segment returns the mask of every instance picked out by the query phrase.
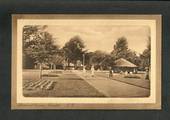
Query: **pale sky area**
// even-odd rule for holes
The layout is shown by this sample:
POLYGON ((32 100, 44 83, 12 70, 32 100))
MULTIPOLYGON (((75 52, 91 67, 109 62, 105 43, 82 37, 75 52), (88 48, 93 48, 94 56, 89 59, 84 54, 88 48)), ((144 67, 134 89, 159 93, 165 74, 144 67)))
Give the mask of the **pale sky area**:
POLYGON ((81 37, 81 39, 85 42, 86 48, 89 51, 101 50, 109 53, 113 50, 113 46, 117 40, 118 38, 123 36, 127 38, 129 48, 132 50, 136 51, 138 54, 143 52, 144 49, 146 49, 148 38, 148 37, 150 34, 150 29, 148 26, 134 25, 121 25, 98 25, 94 26, 80 25, 49 25, 45 30, 52 34, 55 39, 56 37, 56 39, 55 43, 59 45, 61 47, 63 47, 66 42, 70 40, 70 38, 71 38, 77 35, 81 37))

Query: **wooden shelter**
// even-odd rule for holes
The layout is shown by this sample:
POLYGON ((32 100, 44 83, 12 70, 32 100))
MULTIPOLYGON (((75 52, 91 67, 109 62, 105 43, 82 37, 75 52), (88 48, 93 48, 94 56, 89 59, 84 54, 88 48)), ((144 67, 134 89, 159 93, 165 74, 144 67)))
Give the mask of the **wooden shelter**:
POLYGON ((114 65, 113 66, 112 70, 114 71, 112 72, 118 72, 116 73, 122 72, 126 72, 131 73, 129 72, 136 73, 137 73, 137 68, 139 67, 129 61, 123 58, 121 58, 116 60, 114 65))

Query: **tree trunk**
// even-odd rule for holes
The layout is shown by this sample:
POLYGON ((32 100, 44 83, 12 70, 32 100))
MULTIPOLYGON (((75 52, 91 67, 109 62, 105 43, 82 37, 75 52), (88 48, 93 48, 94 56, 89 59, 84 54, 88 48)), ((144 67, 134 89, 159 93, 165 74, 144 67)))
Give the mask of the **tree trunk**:
POLYGON ((56 70, 56 66, 57 65, 53 64, 53 69, 56 70))
POLYGON ((77 69, 77 65, 75 60, 74 63, 74 69, 77 69))
POLYGON ((52 71, 53 67, 53 64, 52 63, 50 65, 52 71))
POLYGON ((68 68, 70 65, 70 61, 68 59, 68 66, 67 64, 68 68))

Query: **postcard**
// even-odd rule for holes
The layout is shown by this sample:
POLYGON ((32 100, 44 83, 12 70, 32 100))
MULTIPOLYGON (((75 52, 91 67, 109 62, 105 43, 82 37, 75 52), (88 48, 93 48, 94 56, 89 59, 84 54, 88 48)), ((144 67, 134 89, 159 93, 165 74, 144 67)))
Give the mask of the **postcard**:
POLYGON ((128 14, 124 15, 100 14, 14 14, 12 17, 12 89, 12 109, 161 109, 161 15, 138 15, 128 14))

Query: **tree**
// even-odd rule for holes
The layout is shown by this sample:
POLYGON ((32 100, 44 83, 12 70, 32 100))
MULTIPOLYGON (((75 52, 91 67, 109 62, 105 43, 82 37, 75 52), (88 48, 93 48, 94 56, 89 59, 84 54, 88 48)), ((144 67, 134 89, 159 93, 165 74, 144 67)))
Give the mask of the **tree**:
POLYGON ((129 49, 127 52, 126 59, 127 60, 133 63, 138 66, 140 66, 141 62, 140 56, 136 54, 136 52, 129 49))
POLYGON ((61 67, 62 66, 64 65, 65 60, 64 53, 63 49, 57 49, 55 53, 56 54, 54 54, 49 58, 49 62, 51 65, 51 70, 52 68, 56 69, 56 65, 61 67))
POLYGON ((82 62, 82 55, 86 52, 83 50, 85 47, 83 40, 78 36, 75 36, 73 37, 67 42, 63 48, 65 55, 65 56, 68 61, 68 64, 69 66, 70 62, 74 63, 75 65, 77 60, 81 60, 82 62))
POLYGON ((141 65, 143 69, 147 67, 148 69, 150 66, 151 52, 151 45, 150 41, 151 43, 150 37, 149 35, 148 40, 147 47, 146 48, 140 56, 141 60, 141 65))
POLYGON ((26 69, 32 69, 36 66, 34 66, 35 60, 28 55, 23 53, 23 68, 26 69))
POLYGON ((85 63, 86 65, 90 65, 91 63, 91 59, 94 53, 95 52, 86 52, 85 55, 85 63))
POLYGON ((112 56, 116 59, 122 58, 126 58, 127 57, 128 49, 128 43, 126 38, 125 37, 121 37, 117 39, 119 40, 116 41, 116 43, 113 48, 113 51, 111 52, 112 56))
POLYGON ((100 61, 101 63, 104 59, 106 55, 106 53, 102 51, 98 50, 94 52, 92 56, 90 62, 92 63, 90 64, 99 65, 100 63, 100 61))
POLYGON ((25 49, 29 47, 30 45, 34 44, 34 41, 32 39, 35 33, 36 34, 38 32, 39 28, 39 26, 38 26, 26 25, 28 26, 24 26, 23 29, 23 68, 33 68, 35 61, 34 59, 27 54, 25 49))
POLYGON ((145 79, 148 79, 149 81, 150 77, 150 70, 151 72, 150 66, 151 52, 151 39, 149 35, 148 40, 147 47, 146 48, 140 56, 141 60, 141 68, 144 70, 146 70, 146 74, 145 79))
POLYGON ((36 61, 35 62, 35 63, 40 65, 40 79, 42 75, 42 65, 43 65, 49 62, 50 58, 55 54, 56 54, 57 50, 58 50, 58 46, 56 45, 54 45, 54 39, 51 34, 43 30, 48 26, 24 26, 23 31, 23 41, 24 47, 23 45, 24 54, 28 55, 29 56, 36 61))
POLYGON ((110 67, 114 64, 113 60, 114 61, 112 57, 108 54, 105 52, 98 50, 96 51, 95 51, 91 57, 90 62, 91 64, 95 65, 95 68, 106 69, 109 67, 110 67))
POLYGON ((113 48, 113 52, 112 50, 111 54, 114 60, 116 59, 123 58, 129 61, 138 66, 142 63, 141 62, 140 56, 137 55, 136 52, 128 48, 128 43, 126 38, 124 37, 120 37, 116 42, 116 43, 113 48))

